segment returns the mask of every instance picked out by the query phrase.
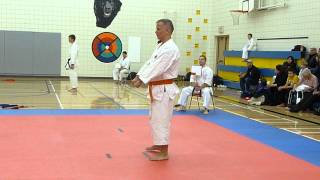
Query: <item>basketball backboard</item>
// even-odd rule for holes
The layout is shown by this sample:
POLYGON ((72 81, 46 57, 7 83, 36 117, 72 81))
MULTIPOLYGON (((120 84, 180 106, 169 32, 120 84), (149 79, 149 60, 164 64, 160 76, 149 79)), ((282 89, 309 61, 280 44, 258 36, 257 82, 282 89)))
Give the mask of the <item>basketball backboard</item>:
POLYGON ((273 9, 277 8, 286 7, 286 0, 259 0, 259 3, 255 4, 258 5, 257 8, 258 10, 273 9))
POLYGON ((239 10, 245 11, 248 12, 253 12, 251 11, 255 10, 255 2, 257 2, 257 0, 239 0, 239 10))

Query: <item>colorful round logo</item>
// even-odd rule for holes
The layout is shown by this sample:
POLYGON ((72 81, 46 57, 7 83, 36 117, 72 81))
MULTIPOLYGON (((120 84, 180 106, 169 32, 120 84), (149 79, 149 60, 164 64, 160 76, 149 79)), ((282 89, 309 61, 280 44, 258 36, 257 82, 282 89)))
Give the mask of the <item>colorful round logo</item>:
POLYGON ((118 59, 121 55, 122 51, 122 43, 120 39, 117 35, 114 34, 109 32, 105 32, 96 36, 93 41, 92 46, 92 51, 94 56, 100 61, 104 63, 109 63, 113 62, 118 59))

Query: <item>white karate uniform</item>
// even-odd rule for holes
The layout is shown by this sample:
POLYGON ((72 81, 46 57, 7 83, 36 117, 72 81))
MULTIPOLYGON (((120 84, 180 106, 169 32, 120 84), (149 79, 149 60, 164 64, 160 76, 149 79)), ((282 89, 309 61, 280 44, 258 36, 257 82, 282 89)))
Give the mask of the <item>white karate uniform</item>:
MULTIPOLYGON (((197 84, 199 86, 203 85, 204 83, 210 86, 212 86, 213 74, 213 72, 211 68, 207 66, 204 66, 201 71, 201 75, 191 75, 190 80, 190 82, 197 84)), ((209 109, 211 101, 212 96, 211 98, 213 92, 211 87, 206 87, 201 90, 201 94, 203 99, 203 107, 209 109)), ((186 106, 188 97, 192 95, 192 92, 194 88, 193 86, 191 86, 183 88, 178 102, 179 105, 186 106)))
POLYGON ((127 56, 127 58, 120 60, 122 61, 118 63, 113 71, 113 79, 116 81, 121 80, 125 78, 127 78, 128 74, 129 74, 130 64, 130 60, 127 56))
MULTIPOLYGON (((170 128, 173 111, 174 100, 176 96, 179 92, 179 88, 174 84, 158 85, 152 86, 153 101, 151 102, 150 115, 150 124, 152 132, 154 145, 168 145, 169 143, 170 128)), ((163 44, 159 44, 153 53, 151 57, 143 66, 137 74, 141 80, 145 84, 155 81, 172 79, 177 78, 178 74, 180 53, 178 48, 172 39, 171 39, 163 44)))
POLYGON ((257 44, 255 40, 253 39, 255 38, 251 38, 245 45, 242 50, 243 50, 242 59, 248 59, 248 54, 249 52, 247 51, 255 51, 257 48, 257 44))
POLYGON ((78 88, 78 77, 77 73, 78 63, 78 58, 79 48, 76 42, 74 42, 71 46, 69 52, 70 57, 70 61, 69 63, 70 65, 74 65, 74 69, 70 69, 68 70, 70 81, 71 87, 74 88, 78 88))

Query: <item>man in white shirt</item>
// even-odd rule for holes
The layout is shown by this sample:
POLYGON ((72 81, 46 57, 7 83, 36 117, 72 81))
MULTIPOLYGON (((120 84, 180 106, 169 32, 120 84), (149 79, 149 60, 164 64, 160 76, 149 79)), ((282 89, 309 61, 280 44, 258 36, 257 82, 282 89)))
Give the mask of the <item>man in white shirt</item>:
POLYGON ((254 39, 252 34, 248 34, 248 41, 243 48, 243 51, 242 58, 245 62, 249 57, 249 51, 255 51, 257 48, 257 44, 255 40, 254 39))
POLYGON ((203 114, 208 114, 209 110, 210 102, 211 104, 212 88, 213 72, 211 68, 206 65, 206 60, 207 62, 206 56, 201 55, 199 59, 199 63, 201 67, 201 76, 192 74, 190 78, 191 86, 183 88, 177 105, 176 104, 177 110, 178 111, 186 111, 186 106, 188 97, 192 95, 197 93, 202 95, 203 101, 203 109, 201 110, 203 114))
POLYGON ((122 61, 121 59, 120 62, 117 63, 115 68, 113 72, 113 77, 114 81, 118 82, 121 81, 128 76, 130 68, 130 61, 128 57, 128 55, 126 51, 125 51, 122 53, 123 55, 122 61))
POLYGON ((172 21, 168 19, 162 19, 158 21, 157 20, 156 31, 157 38, 161 41, 157 46, 151 57, 143 66, 138 73, 136 77, 132 82, 135 87, 139 87, 143 84, 148 84, 149 88, 149 96, 151 101, 150 114, 150 122, 153 138, 153 146, 146 148, 147 153, 150 161, 169 160, 168 152, 170 129, 171 122, 173 115, 173 111, 174 99, 179 92, 178 88, 174 82, 174 80, 178 75, 180 52, 177 46, 171 37, 174 30, 172 21))
POLYGON ((69 35, 69 42, 71 45, 69 52, 69 61, 68 63, 70 67, 69 68, 68 73, 69 71, 69 75, 71 87, 72 88, 68 91, 74 93, 78 92, 77 91, 78 85, 78 77, 76 69, 78 64, 78 58, 79 48, 77 43, 76 42, 76 36, 74 35, 69 35))

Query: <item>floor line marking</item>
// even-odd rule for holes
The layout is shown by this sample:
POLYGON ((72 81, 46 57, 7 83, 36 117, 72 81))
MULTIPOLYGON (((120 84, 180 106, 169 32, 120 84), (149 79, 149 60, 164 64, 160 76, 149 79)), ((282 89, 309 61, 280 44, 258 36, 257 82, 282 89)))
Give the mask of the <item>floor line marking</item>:
POLYGON ((53 94, 54 93, 59 105, 60 109, 64 109, 64 108, 58 95, 56 92, 55 88, 50 79, 49 82, 49 86, 50 84, 53 90, 53 94))
MULTIPOLYGON (((233 105, 233 106, 242 108, 243 109, 250 110, 266 115, 277 118, 278 119, 283 119, 289 121, 284 117, 283 117, 276 115, 271 114, 264 112, 262 111, 264 110, 259 110, 253 109, 256 107, 244 107, 240 105, 223 100, 222 101, 219 97, 215 97, 217 102, 218 101, 219 101, 224 103, 233 105)), ((270 127, 272 123, 270 124, 267 123, 253 118, 250 118, 246 116, 229 110, 223 108, 219 108, 217 105, 217 109, 219 109, 226 112, 237 115, 241 117, 247 118, 252 120, 263 124, 270 125, 270 127)), ((302 136, 309 139, 314 140, 318 142, 320 142, 320 140, 318 140, 314 138, 308 136, 302 135, 300 136, 302 136)), ((137 93, 135 94, 139 94, 138 95, 142 96, 140 92, 134 89, 127 86, 125 86, 126 88, 131 89, 137 93)), ((296 132, 288 130, 283 128, 275 127, 276 128, 284 130, 292 133, 297 134, 296 132)), ((298 122, 293 120, 289 120, 293 124, 298 124, 298 122)), ((289 124, 289 122, 288 122, 284 124, 289 124)), ((284 114, 283 116, 285 116, 284 114)), ((299 133, 298 135, 300 135, 299 133)))

